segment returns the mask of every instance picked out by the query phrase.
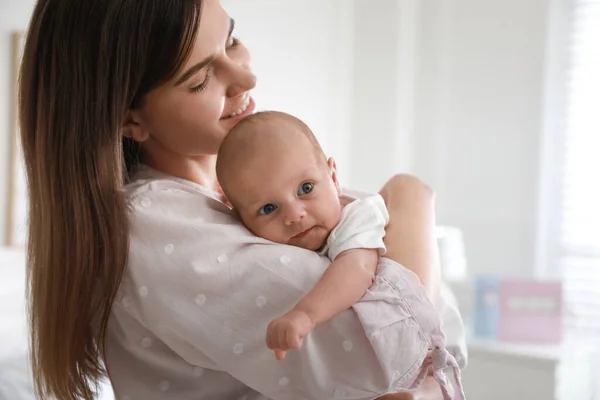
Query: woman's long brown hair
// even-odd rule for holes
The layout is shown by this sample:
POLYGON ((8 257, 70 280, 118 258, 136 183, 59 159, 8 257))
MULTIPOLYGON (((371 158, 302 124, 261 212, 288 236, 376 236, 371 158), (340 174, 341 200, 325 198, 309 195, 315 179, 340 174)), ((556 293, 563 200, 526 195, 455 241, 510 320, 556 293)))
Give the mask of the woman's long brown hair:
POLYGON ((146 94, 175 75, 186 61, 194 42, 200 18, 202 0, 38 0, 27 33, 20 75, 19 100, 20 128, 29 188, 28 281, 32 365, 37 395, 42 399, 94 399, 99 378, 106 373, 103 361, 107 327, 112 305, 126 267, 129 246, 127 216, 123 188, 129 170, 140 152, 139 146, 122 136, 122 126, 129 110, 141 107, 146 94))

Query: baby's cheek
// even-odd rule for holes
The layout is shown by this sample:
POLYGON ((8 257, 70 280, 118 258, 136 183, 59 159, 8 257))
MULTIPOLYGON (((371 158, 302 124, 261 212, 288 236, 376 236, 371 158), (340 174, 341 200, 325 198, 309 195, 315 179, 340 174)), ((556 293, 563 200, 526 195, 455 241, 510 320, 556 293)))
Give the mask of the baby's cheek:
POLYGON ((331 209, 330 213, 329 214, 329 220, 327 226, 329 230, 330 231, 334 229, 337 225, 339 222, 341 218, 341 213, 342 209, 340 205, 336 207, 331 209))
POLYGON ((284 233, 277 224, 269 222, 263 223, 258 223, 255 229, 251 229, 255 235, 259 236, 268 240, 279 243, 286 243, 288 238, 284 237, 284 233))

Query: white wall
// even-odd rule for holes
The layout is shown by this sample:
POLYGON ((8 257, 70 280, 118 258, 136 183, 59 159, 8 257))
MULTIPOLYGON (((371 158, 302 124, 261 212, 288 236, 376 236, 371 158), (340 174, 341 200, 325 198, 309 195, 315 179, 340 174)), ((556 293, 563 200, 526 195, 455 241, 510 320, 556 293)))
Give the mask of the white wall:
POLYGON ((404 90, 410 91, 410 87, 401 86, 412 78, 411 63, 402 58, 411 52, 410 45, 400 40, 406 30, 399 22, 408 11, 406 5, 412 1, 382 0, 355 0, 354 83, 351 150, 349 155, 352 162, 350 184, 356 188, 372 191, 378 190, 389 177, 400 170, 408 171, 411 139, 409 116, 405 111, 404 90))
POLYGON ((9 180, 9 166, 11 142, 10 137, 11 93, 11 57, 12 53, 11 40, 11 33, 15 31, 24 31, 27 26, 30 14, 33 10, 34 0, 0 0, 0 245, 4 242, 6 235, 8 200, 7 191, 9 180))
POLYGON ((353 2, 346 0, 306 0, 302 1, 242 0, 222 0, 222 4, 236 21, 236 31, 241 40, 249 47, 253 56, 253 67, 258 77, 258 84, 254 92, 258 110, 278 110, 291 113, 305 121, 315 133, 326 152, 337 160, 342 182, 348 177, 349 165, 346 159, 348 139, 350 135, 350 119, 352 107, 353 47, 353 2))
POLYGON ((352 186, 374 191, 393 173, 407 171, 417 174, 437 190, 438 223, 458 226, 464 230, 470 272, 531 275, 535 272, 539 186, 547 28, 550 0, 400 0, 355 0, 354 59, 354 104, 352 116, 352 140, 349 153, 353 164, 349 181, 352 186))
POLYGON ((441 2, 434 0, 421 0, 419 26, 419 54, 415 125, 414 172, 432 184, 438 192, 438 218, 440 223, 455 225, 464 229, 470 271, 481 273, 500 273, 530 276, 534 272, 542 126, 546 35, 549 0, 448 0, 441 2))

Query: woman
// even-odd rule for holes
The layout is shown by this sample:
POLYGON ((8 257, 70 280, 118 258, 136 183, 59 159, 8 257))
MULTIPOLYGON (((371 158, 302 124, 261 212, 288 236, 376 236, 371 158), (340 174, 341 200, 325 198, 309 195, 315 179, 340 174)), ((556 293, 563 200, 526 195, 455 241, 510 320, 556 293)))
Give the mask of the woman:
MULTIPOLYGON (((401 379, 398 358, 384 348, 390 335, 398 334, 389 320, 378 334, 367 337, 357 314, 349 310, 310 336, 302 348, 280 364, 272 358, 263 340, 267 322, 295 303, 316 282, 327 262, 307 250, 272 244, 249 234, 223 203, 215 173, 215 155, 223 136, 255 107, 249 92, 255 85, 247 49, 232 35, 233 23, 217 0, 39 0, 34 10, 25 47, 21 75, 20 100, 21 131, 30 190, 29 273, 33 369, 40 398, 91 399, 105 362, 119 399, 278 398, 372 398, 395 390, 401 379)), ((425 185, 410 177, 396 177, 382 191, 392 218, 386 238, 390 257, 414 269, 433 297, 439 282, 433 224, 433 194, 425 185)), ((436 399, 440 389, 427 380, 421 393, 436 399)), ((384 285, 379 307, 395 296, 393 288, 384 285)), ((393 279, 393 271, 380 280, 393 279)))

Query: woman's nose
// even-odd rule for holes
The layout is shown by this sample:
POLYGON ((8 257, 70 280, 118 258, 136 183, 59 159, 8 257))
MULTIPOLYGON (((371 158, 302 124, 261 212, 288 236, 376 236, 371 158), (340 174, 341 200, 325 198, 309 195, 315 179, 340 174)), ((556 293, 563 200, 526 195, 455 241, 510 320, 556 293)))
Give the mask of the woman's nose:
POLYGON ((248 62, 241 62, 230 59, 228 62, 228 66, 229 84, 227 88, 227 97, 236 97, 254 88, 256 85, 257 78, 253 73, 248 62))
POLYGON ((306 211, 303 205, 298 204, 288 206, 285 212, 284 217, 285 224, 289 226, 297 223, 301 221, 306 215, 306 211))

